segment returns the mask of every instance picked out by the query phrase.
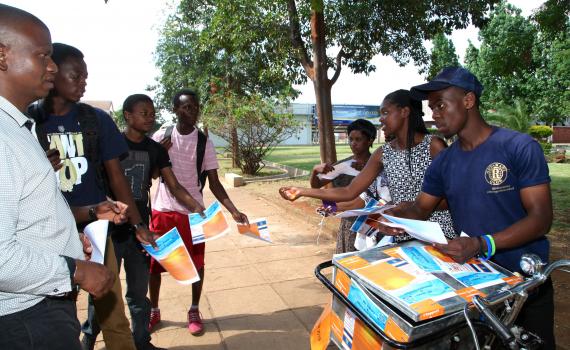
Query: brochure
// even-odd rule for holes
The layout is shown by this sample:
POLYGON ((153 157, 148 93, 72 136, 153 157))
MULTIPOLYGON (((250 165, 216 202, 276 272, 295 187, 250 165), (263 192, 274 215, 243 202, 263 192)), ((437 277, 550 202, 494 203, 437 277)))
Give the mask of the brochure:
POLYGON ((413 237, 424 242, 434 243, 447 244, 447 240, 438 222, 425 221, 402 218, 396 217, 382 213, 381 215, 391 222, 383 222, 384 225, 397 228, 402 228, 413 237))
POLYGON ((319 174, 316 176, 320 179, 326 179, 331 180, 337 177, 342 174, 344 174, 352 176, 357 176, 360 172, 352 167, 353 160, 351 159, 344 162, 334 165, 334 170, 325 174, 319 174))
POLYGON ((92 252, 90 261, 102 264, 104 264, 104 259, 107 236, 109 220, 98 220, 91 223, 84 228, 84 233, 87 237, 91 243, 92 247, 92 252))
POLYGON ((191 284, 200 280, 199 276, 192 260, 176 227, 175 227, 156 240, 156 242, 158 249, 153 248, 151 245, 142 245, 149 255, 159 262, 164 269, 169 272, 172 277, 178 282, 182 284, 191 284))
POLYGON ((265 218, 261 218, 249 223, 249 225, 241 224, 237 223, 238 231, 239 233, 245 235, 265 241, 272 243, 268 228, 267 221, 265 218))
POLYGON ((189 214, 189 220, 192 236, 192 240, 193 244, 197 244, 202 243, 221 237, 229 232, 230 230, 228 223, 221 209, 221 205, 218 201, 214 201, 204 212, 205 216, 204 219, 199 213, 193 213, 189 214))

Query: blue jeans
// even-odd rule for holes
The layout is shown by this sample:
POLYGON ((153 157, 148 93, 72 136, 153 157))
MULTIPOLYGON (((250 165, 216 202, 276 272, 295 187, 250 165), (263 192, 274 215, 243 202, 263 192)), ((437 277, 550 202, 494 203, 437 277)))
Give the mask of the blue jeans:
POLYGON ((11 314, 0 317, 0 349, 7 350, 26 350, 30 349, 39 350, 80 350, 81 346, 79 341, 80 329, 80 325, 77 317, 75 301, 71 300, 59 300, 46 298, 39 303, 27 309, 11 314))
MULTIPOLYGON (((136 239, 133 231, 129 227, 126 231, 121 227, 114 229, 111 236, 113 243, 117 260, 117 264, 120 271, 121 261, 123 261, 126 275, 126 300, 131 316, 131 327, 135 344, 138 349, 143 349, 151 340, 150 334, 147 327, 149 322, 150 314, 150 300, 146 297, 148 289, 149 277, 149 268, 150 260, 148 256, 142 252, 142 248, 136 239)), ((94 308, 91 299, 88 308, 88 319, 83 328, 83 331, 91 336, 96 337, 100 330, 99 326, 94 315, 94 308)))

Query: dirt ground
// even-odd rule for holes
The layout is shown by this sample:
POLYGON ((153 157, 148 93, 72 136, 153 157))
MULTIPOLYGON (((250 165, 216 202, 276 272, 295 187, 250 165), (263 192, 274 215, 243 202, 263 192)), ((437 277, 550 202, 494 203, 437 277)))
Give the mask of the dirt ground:
MULTIPOLYGON (((293 203, 289 203, 281 198, 278 193, 278 189, 282 186, 307 186, 307 179, 292 179, 279 181, 250 183, 246 185, 248 189, 255 193, 259 196, 282 206, 284 210, 296 213, 307 221, 307 225, 314 225, 315 229, 318 229, 322 219, 315 213, 315 208, 322 202, 312 199, 301 199, 293 203)), ((568 293, 570 289, 570 273, 560 271, 556 271, 552 276, 555 290, 555 333, 558 350, 570 350, 570 323, 566 320, 570 319, 570 297, 568 293)), ((562 259, 566 259, 570 258, 568 244, 570 240, 570 232, 557 232, 549 236, 552 245, 551 254, 551 261, 562 259)), ((339 220, 327 217, 322 226, 322 235, 328 235, 331 237, 336 237, 339 220)))

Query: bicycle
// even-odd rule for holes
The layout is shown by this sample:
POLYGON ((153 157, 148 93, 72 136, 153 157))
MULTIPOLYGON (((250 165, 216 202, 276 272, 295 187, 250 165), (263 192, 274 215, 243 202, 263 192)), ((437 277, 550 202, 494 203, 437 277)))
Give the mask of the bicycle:
MULTIPOLYGON (((466 302, 462 310, 439 318, 432 322, 432 331, 417 332, 417 337, 410 336, 410 341, 403 341, 390 336, 368 314, 357 307, 322 274, 321 270, 333 266, 332 260, 322 263, 315 269, 316 276, 333 294, 333 308, 339 308, 341 313, 343 305, 376 336, 380 339, 381 347, 370 347, 370 349, 465 349, 487 349, 531 350, 540 348, 542 342, 539 337, 521 328, 514 323, 528 297, 530 291, 544 283, 553 271, 559 269, 569 273, 565 268, 570 267, 570 260, 560 260, 547 265, 542 262, 539 257, 533 254, 524 254, 521 260, 521 268, 525 274, 530 276, 515 284, 500 289, 483 297, 475 295, 470 302, 466 302), (435 322, 440 323, 435 326, 435 322)), ((426 322, 410 322, 410 334, 416 329, 426 328, 426 322)), ((334 338, 331 333, 331 339, 339 348, 343 348, 339 340, 334 338)), ((378 300, 371 293, 367 293, 368 297, 382 304, 383 300, 378 300)), ((393 312, 402 317, 397 309, 393 312)))

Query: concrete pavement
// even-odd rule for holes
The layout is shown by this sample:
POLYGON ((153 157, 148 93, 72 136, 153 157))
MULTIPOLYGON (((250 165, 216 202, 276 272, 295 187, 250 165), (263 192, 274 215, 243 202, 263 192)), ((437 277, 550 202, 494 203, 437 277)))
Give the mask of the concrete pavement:
MULTIPOLYGON (((314 276, 314 268, 319 263, 330 259, 334 250, 334 242, 323 232, 317 245, 317 228, 305 219, 289 212, 278 205, 249 192, 246 187, 226 189, 235 205, 251 219, 267 218, 273 244, 240 235, 232 221, 232 231, 224 237, 207 243, 204 290, 200 306, 206 329, 204 336, 194 337, 188 331, 186 317, 191 299, 191 288, 177 283, 167 274, 163 275, 160 302, 162 321, 152 334, 152 341, 154 345, 171 349, 226 350, 258 349, 287 350, 309 349, 309 335, 313 325, 330 297, 330 293, 314 276)), ((86 318, 86 296, 84 292, 78 300, 78 316, 81 322, 86 318)), ((206 203, 212 203, 213 197, 209 191, 205 191, 206 203)), ((101 335, 95 349, 105 349, 101 335)), ((226 217, 231 221, 231 217, 226 211, 226 217)))

